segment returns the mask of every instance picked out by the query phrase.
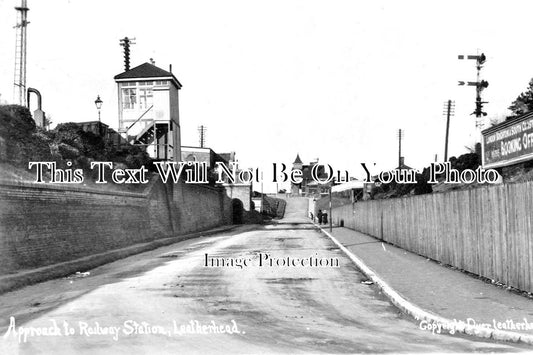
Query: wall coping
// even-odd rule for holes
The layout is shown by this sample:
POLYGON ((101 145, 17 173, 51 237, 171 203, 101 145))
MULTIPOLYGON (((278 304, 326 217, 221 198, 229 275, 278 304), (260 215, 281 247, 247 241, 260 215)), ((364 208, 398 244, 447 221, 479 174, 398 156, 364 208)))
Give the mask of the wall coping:
POLYGON ((71 192, 105 195, 145 198, 150 194, 153 187, 159 178, 158 176, 152 176, 144 191, 140 192, 134 192, 114 190, 102 190, 92 187, 81 186, 77 184, 68 185, 64 184, 58 184, 40 183, 18 180, 0 179, 0 186, 10 188, 19 188, 43 190, 71 192))

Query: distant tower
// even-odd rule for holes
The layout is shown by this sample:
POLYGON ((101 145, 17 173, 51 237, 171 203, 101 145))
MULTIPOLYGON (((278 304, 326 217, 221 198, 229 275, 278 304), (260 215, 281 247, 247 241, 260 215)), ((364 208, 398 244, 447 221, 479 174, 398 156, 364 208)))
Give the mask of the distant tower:
POLYGON ((297 156, 294 162, 293 163, 293 169, 300 169, 300 171, 303 167, 303 163, 300 157, 299 158, 299 154, 297 154, 297 156))
POLYGON ((27 24, 29 23, 27 20, 27 14, 29 10, 27 6, 27 0, 21 0, 21 7, 14 7, 17 11, 17 23, 14 28, 16 29, 16 40, 15 59, 14 82, 14 86, 13 99, 15 104, 26 106, 26 74, 27 52, 27 24))
MULTIPOLYGON (((300 157, 299 158, 299 154, 297 154, 297 155, 294 162, 293 161, 293 166, 292 170, 299 169, 297 170, 302 170, 303 168, 303 163, 300 157)), ((292 184, 291 182, 291 193, 294 195, 300 195, 301 191, 301 184, 292 184)))

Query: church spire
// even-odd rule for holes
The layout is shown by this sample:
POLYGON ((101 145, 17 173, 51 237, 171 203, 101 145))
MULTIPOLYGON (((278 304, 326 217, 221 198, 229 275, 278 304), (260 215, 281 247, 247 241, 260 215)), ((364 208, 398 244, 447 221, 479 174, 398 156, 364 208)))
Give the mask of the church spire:
POLYGON ((303 163, 299 156, 299 154, 298 152, 295 160, 293 163, 293 165, 296 164, 303 164, 303 163))

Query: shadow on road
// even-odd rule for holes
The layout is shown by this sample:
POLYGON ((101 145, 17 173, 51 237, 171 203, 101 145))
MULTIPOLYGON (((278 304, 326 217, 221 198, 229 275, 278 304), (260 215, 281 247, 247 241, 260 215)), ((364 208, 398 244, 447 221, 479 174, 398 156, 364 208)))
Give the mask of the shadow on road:
POLYGON ((15 317, 18 326, 54 310, 59 307, 75 300, 103 286, 120 282, 126 279, 140 276, 183 255, 208 246, 214 243, 222 237, 235 236, 249 231, 257 226, 244 225, 230 231, 206 237, 201 237, 185 240, 172 245, 130 256, 101 266, 90 270, 90 275, 86 277, 77 277, 73 275, 28 286, 0 295, 0 335, 6 332, 11 316, 15 317))

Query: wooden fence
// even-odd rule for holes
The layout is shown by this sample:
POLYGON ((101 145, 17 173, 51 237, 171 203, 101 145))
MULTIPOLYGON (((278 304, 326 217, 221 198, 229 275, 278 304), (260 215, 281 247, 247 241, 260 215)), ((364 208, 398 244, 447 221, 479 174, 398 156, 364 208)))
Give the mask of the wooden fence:
POLYGON ((351 228, 391 243, 421 255, 506 284, 533 293, 533 181, 524 183, 507 184, 464 190, 385 200, 364 201, 335 208, 332 212, 334 223, 343 222, 345 227, 351 228))

